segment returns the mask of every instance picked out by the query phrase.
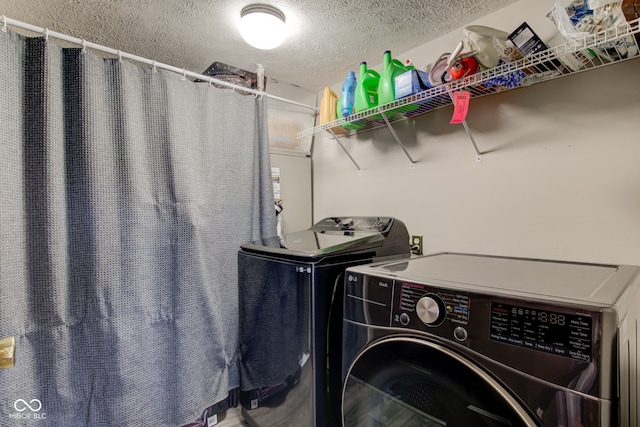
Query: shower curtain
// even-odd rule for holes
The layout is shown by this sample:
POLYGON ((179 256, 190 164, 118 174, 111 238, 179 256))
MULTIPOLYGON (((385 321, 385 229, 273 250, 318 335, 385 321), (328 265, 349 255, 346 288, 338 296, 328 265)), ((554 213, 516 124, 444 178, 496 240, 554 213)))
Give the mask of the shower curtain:
POLYGON ((238 386, 237 250, 240 243, 275 234, 275 219, 266 130, 266 100, 186 80, 182 76, 103 57, 75 48, 62 48, 53 41, 0 31, 0 338, 13 336, 16 340, 15 367, 0 370, 0 425, 79 426, 179 426, 195 419, 208 407, 226 398, 230 390, 238 386))

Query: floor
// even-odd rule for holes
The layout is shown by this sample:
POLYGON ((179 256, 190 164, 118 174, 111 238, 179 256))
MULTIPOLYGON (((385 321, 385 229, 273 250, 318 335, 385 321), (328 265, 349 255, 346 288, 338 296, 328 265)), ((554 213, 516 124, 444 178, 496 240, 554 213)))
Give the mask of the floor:
POLYGON ((225 418, 215 426, 217 427, 247 427, 249 426, 244 420, 241 414, 240 407, 228 409, 225 418))

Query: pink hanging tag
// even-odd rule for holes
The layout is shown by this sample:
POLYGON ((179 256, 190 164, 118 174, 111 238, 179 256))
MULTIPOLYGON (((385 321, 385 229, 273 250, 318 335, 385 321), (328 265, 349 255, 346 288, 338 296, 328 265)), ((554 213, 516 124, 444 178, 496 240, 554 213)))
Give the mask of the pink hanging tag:
POLYGON ((466 91, 461 91, 453 93, 454 108, 454 112, 450 124, 457 124, 462 123, 465 119, 468 112, 469 106, 470 96, 470 92, 466 91))

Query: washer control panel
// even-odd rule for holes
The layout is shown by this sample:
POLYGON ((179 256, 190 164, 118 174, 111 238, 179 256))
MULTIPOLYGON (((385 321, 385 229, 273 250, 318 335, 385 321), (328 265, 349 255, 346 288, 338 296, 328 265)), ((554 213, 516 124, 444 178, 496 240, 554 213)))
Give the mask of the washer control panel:
POLYGON ((580 307, 556 306, 500 297, 489 294, 442 288, 436 285, 403 280, 396 277, 378 277, 347 271, 345 285, 345 319, 369 325, 404 329, 433 335, 459 343, 497 359, 503 356, 506 344, 514 351, 513 347, 519 347, 524 352, 534 351, 582 362, 591 361, 597 348, 594 344, 600 333, 595 327, 601 314, 580 307))
POLYGON ((310 228, 311 231, 320 232, 345 231, 370 232, 384 233, 389 230, 393 220, 389 217, 330 217, 322 220, 317 223, 310 228))
POLYGON ((591 360, 593 328, 591 315, 585 314, 572 314, 543 309, 500 303, 491 303, 490 340, 501 342, 580 360, 587 361, 591 360))
POLYGON ((395 280, 395 292, 393 305, 395 314, 394 319, 398 321, 405 326, 409 326, 411 318, 418 319, 425 325, 434 327, 440 325, 446 320, 463 325, 468 323, 470 314, 470 296, 463 293, 434 288, 428 285, 395 280))
POLYGON ((469 335, 467 329, 471 316, 471 298, 469 294, 437 288, 428 285, 385 278, 348 273, 345 278, 345 319, 372 325, 403 328, 436 333, 450 339, 454 339, 461 342, 466 340, 469 335))
MULTIPOLYGON (((379 268, 375 264, 347 268, 345 275, 344 316, 346 324, 352 323, 361 340, 390 336, 411 336, 449 346, 467 357, 491 361, 563 387, 575 387, 574 379, 565 376, 567 372, 583 372, 590 375, 610 368, 608 359, 603 358, 602 347, 614 345, 609 314, 601 308, 567 301, 529 298, 521 295, 495 291, 492 287, 460 281, 449 280, 441 275, 437 279, 415 279, 416 275, 401 277, 408 268, 405 261, 379 268)), ((597 380, 589 392, 599 396, 603 391, 597 380)))

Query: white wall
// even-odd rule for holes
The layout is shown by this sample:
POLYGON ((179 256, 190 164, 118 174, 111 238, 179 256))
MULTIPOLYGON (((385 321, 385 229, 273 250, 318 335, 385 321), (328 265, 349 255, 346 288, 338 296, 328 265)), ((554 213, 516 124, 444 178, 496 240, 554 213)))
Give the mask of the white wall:
MULTIPOLYGON (((296 140, 296 135, 300 130, 314 126, 316 113, 315 111, 272 99, 268 99, 270 156, 271 166, 280 169, 280 189, 284 210, 280 215, 283 234, 306 229, 312 225, 312 192, 310 151, 311 147, 311 138, 296 140)), ((268 93, 284 98, 295 100, 301 104, 313 106, 317 103, 317 94, 312 91, 283 82, 268 81, 267 88, 268 93)))
MULTIPOLYGON (((386 128, 343 139, 344 144, 363 170, 362 176, 338 145, 323 134, 317 134, 313 152, 314 219, 335 215, 392 215, 404 221, 412 234, 423 234, 425 252, 454 251, 595 262, 640 264, 640 139, 638 133, 640 118, 640 58, 525 88, 473 100, 467 120, 483 156, 482 163, 475 162, 475 153, 461 125, 448 125, 453 110, 448 107, 393 126, 416 162, 414 170, 386 128)), ((476 23, 510 31, 525 20, 546 40, 553 36, 553 26, 547 27, 544 16, 552 2, 524 0, 476 23)), ((421 58, 436 58, 445 50, 436 43, 397 58, 411 57, 419 67, 421 58)), ((437 42, 455 46, 458 34, 450 34, 437 42)))
POLYGON ((280 171, 280 185, 281 197, 284 209, 280 214, 282 231, 283 234, 303 230, 308 228, 312 225, 311 160, 309 156, 303 155, 293 152, 272 150, 270 157, 272 167, 277 167, 280 171))

